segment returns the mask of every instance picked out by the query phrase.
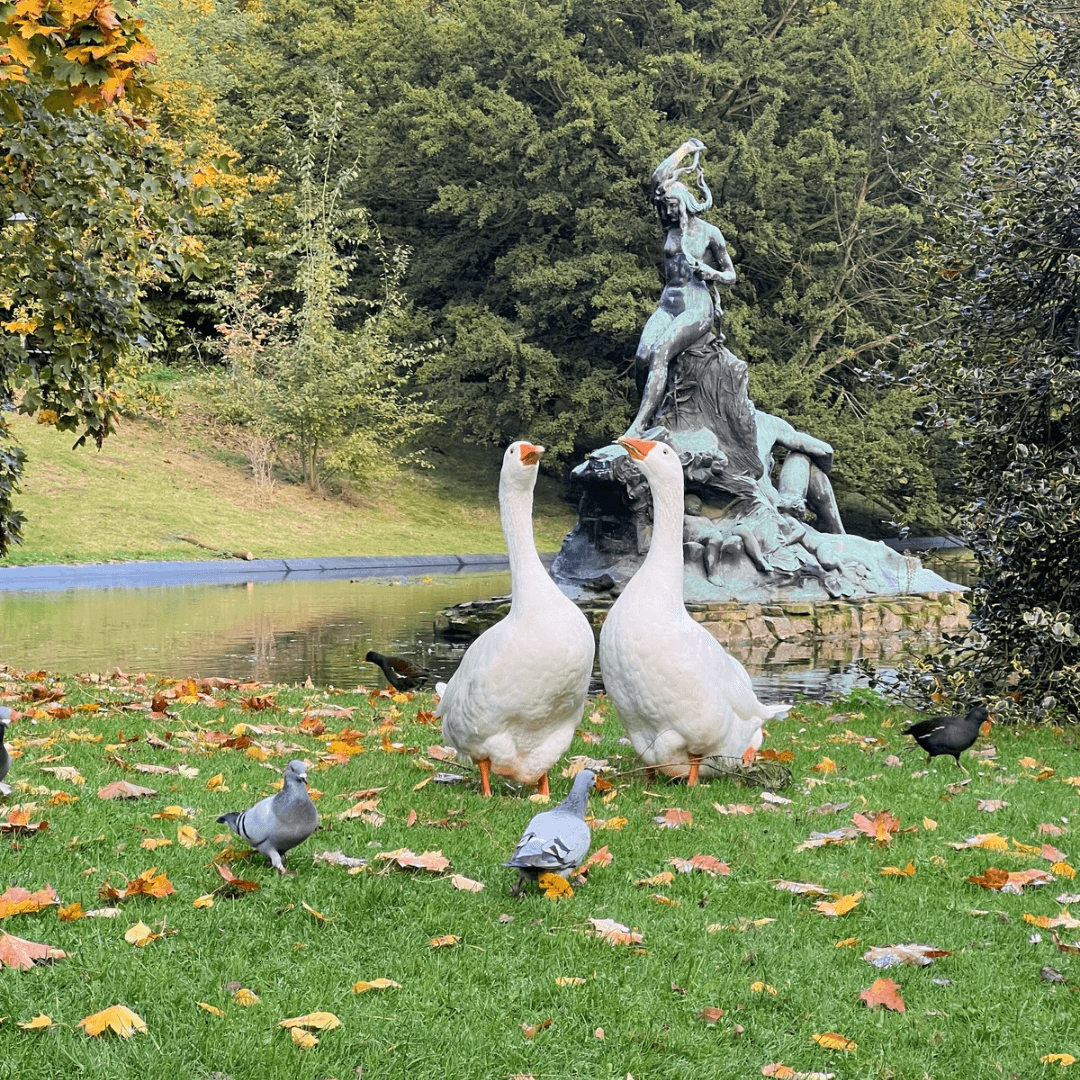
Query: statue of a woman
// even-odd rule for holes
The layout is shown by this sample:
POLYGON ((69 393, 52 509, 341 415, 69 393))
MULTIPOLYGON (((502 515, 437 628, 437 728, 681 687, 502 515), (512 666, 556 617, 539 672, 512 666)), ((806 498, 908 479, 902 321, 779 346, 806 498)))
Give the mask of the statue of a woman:
POLYGON ((637 383, 641 398, 638 413, 625 434, 639 438, 649 426, 664 396, 670 364, 679 353, 708 334, 721 310, 714 291, 714 284, 733 285, 737 277, 722 232, 699 216, 712 207, 712 196, 699 162, 705 144, 692 137, 661 162, 652 175, 653 197, 664 233, 664 285, 657 309, 648 320, 642 332, 635 356, 637 383), (699 198, 679 177, 692 172, 704 198, 699 198), (678 167, 688 155, 694 155, 689 166, 678 167))

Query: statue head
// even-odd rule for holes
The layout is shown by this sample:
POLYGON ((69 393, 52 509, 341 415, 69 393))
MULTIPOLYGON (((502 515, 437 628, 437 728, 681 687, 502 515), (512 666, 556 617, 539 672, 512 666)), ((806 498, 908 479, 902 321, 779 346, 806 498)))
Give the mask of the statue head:
POLYGON ((703 171, 699 167, 696 171, 698 184, 705 197, 700 199, 685 183, 673 176, 658 185, 654 197, 662 223, 666 227, 677 223, 684 227, 690 216, 702 214, 711 208, 713 204, 711 192, 703 177, 703 171))

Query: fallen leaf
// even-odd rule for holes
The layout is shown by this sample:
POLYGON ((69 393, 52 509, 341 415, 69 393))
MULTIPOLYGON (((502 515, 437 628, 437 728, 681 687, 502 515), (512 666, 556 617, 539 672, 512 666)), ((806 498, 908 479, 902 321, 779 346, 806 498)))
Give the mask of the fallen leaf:
POLYGON ((915 966, 926 966, 938 958, 951 955, 951 951, 943 950, 927 945, 909 943, 889 946, 871 947, 862 958, 877 968, 887 968, 900 964, 915 966))
POLYGON ((857 1049, 858 1044, 842 1035, 834 1032, 827 1032, 822 1034, 812 1033, 812 1039, 820 1045, 827 1049, 846 1051, 853 1051, 857 1049))
POLYGON ((567 880, 560 875, 552 872, 543 872, 538 875, 537 882, 540 889, 546 897, 554 900, 570 898, 574 895, 574 891, 567 880))
POLYGON ((455 874, 449 879, 452 885, 456 890, 467 891, 477 893, 483 890, 484 884, 459 874, 455 874))
POLYGON ((161 936, 140 920, 124 933, 124 938, 128 943, 138 947, 144 947, 161 936))
POLYGON ((718 1007, 706 1006, 701 1009, 698 1014, 698 1019, 709 1025, 717 1023, 724 1015, 724 1010, 718 1007))
POLYGON ((582 985, 586 984, 586 979, 579 976, 561 976, 555 978, 555 982, 559 987, 582 985))
POLYGON ((713 856, 709 855, 698 854, 693 856, 688 860, 673 857, 669 859, 669 863, 680 873, 689 873, 696 870, 704 872, 714 877, 730 875, 730 867, 713 856))
POLYGON ((1040 853, 1042 858, 1052 863, 1066 862, 1068 855, 1047 842, 1041 845, 1040 853))
POLYGON ((227 867, 215 861, 213 865, 223 879, 227 884, 227 888, 222 891, 227 895, 238 895, 242 892, 249 892, 258 890, 262 887, 258 882, 242 879, 233 874, 227 867))
POLYGON ((887 866, 882 869, 880 873, 884 876, 913 876, 916 872, 916 868, 913 861, 909 861, 907 865, 902 869, 894 866, 887 866))
POLYGON ((74 921, 86 917, 82 909, 81 902, 76 901, 71 904, 58 908, 57 914, 59 921, 74 921))
POLYGON ((1016 872, 1011 872, 990 866, 982 875, 972 875, 968 877, 969 882, 988 889, 1020 895, 1026 885, 1036 886, 1052 883, 1055 879, 1049 872, 1038 869, 1032 869, 1016 872))
POLYGON ((588 921, 592 924, 592 932, 598 937, 610 944, 615 945, 640 943, 643 939, 643 935, 637 931, 631 931, 630 928, 611 919, 598 919, 591 916, 588 921))
POLYGON ((391 860, 401 867, 408 869, 419 869, 434 872, 440 872, 451 867, 450 860, 444 857, 441 851, 427 851, 418 856, 410 850, 404 849, 399 849, 395 851, 379 853, 376 858, 382 860, 391 860))
POLYGON ((825 755, 820 762, 812 767, 812 771, 818 772, 825 776, 835 775, 837 770, 835 761, 825 755))
POLYGON ((1059 836, 1063 835, 1066 830, 1052 823, 1042 823, 1037 827, 1037 832, 1042 835, 1059 836))
POLYGON ((197 1006, 214 1015, 225 1019, 227 1015, 222 1009, 204 1002, 196 1001, 197 1006))
POLYGON ((1041 1064, 1057 1064, 1062 1068, 1070 1066, 1078 1060, 1073 1055, 1064 1053, 1046 1054, 1038 1059, 1041 1064))
POLYGON ((791 892, 798 895, 817 895, 824 896, 829 895, 829 890, 817 884, 781 880, 774 884, 774 890, 785 891, 791 892))
POLYGON ((671 808, 666 810, 660 815, 654 817, 653 821, 663 828, 677 828, 683 825, 690 825, 692 822, 692 812, 676 808, 671 808))
POLYGON ((987 812, 995 812, 1005 808, 1010 805, 1008 801, 1001 799, 981 799, 977 801, 977 810, 987 812))
POLYGON ((39 1014, 31 1020, 26 1022, 18 1022, 18 1027, 23 1030, 28 1031, 41 1030, 54 1026, 54 1021, 47 1014, 39 1014))
POLYGON ((771 985, 759 980, 750 984, 750 990, 754 993, 762 993, 764 992, 774 996, 777 994, 776 989, 771 985))
POLYGON ((117 1004, 82 1019, 77 1026, 84 1028, 88 1035, 97 1036, 110 1029, 122 1038, 126 1039, 136 1032, 146 1033, 147 1026, 140 1016, 125 1006, 117 1004))
POLYGON ((635 879, 634 884, 640 887, 653 887, 670 884, 674 881, 675 877, 674 873, 670 871, 664 871, 651 877, 642 879, 635 879))
POLYGON ((904 1013, 906 1008, 899 991, 900 987, 892 979, 881 977, 874 981, 870 987, 861 991, 859 997, 871 1008, 882 1006, 893 1011, 904 1013))
POLYGON ((246 1007, 261 1003, 261 999, 252 991, 245 987, 241 987, 232 994, 232 999, 236 1005, 246 1007))
POLYGON ((613 856, 610 852, 608 846, 604 845, 590 856, 575 873, 580 874, 594 866, 603 867, 610 865, 613 861, 613 856))
POLYGON ((925 830, 930 831, 935 831, 938 827, 938 823, 933 819, 925 816, 922 820, 922 825, 925 830))
POLYGON ((306 901, 302 901, 301 906, 319 922, 323 924, 333 922, 332 918, 329 917, 310 906, 306 901))
POLYGON ((337 1016, 329 1012, 319 1011, 279 1021, 277 1026, 288 1029, 300 1028, 315 1031, 323 1031, 332 1030, 340 1026, 341 1022, 337 1016))
POLYGON ((796 852, 813 849, 828 844, 835 844, 848 842, 858 839, 860 832, 857 828, 846 826, 827 832, 813 831, 808 839, 795 847, 796 852))
POLYGON ((42 888, 32 893, 24 888, 13 886, 6 890, 0 897, 0 919, 20 914, 33 913, 43 910, 46 906, 59 905, 59 900, 57 894, 48 884, 42 888))
POLYGON ((713 803, 713 807, 722 815, 740 816, 751 815, 755 813, 755 807, 745 804, 728 804, 724 805, 717 803, 713 803))
POLYGON ((446 934, 429 940, 428 946, 432 948, 446 947, 455 945, 461 940, 459 935, 446 934))
POLYGON ((835 902, 819 901, 814 904, 814 908, 822 914, 829 917, 838 917, 848 913, 858 904, 862 897, 862 891, 857 893, 838 896, 835 902))
POLYGON ((531 1039, 539 1032, 551 1026, 553 1021, 550 1017, 532 1025, 523 1022, 521 1026, 525 1040, 531 1039))
POLYGON ((36 964, 46 964, 68 957, 65 952, 47 945, 29 941, 4 932, 0 930, 0 968, 7 967, 22 970, 28 970, 36 964))
POLYGON ((154 796, 158 794, 156 790, 139 786, 124 780, 120 780, 99 789, 97 793, 98 797, 103 800, 126 799, 131 799, 154 796))
POLYGON ((957 850, 963 850, 969 848, 980 848, 988 850, 1005 851, 1009 848, 1008 838, 996 833, 989 834, 978 834, 968 838, 962 842, 951 842, 947 845, 957 850))
POLYGON ((865 834, 877 843, 882 844, 890 842, 894 834, 899 827, 899 820, 892 815, 887 809, 866 815, 858 813, 854 814, 852 818, 853 824, 865 834))
POLYGON ((311 1049, 318 1045, 319 1039, 312 1034, 298 1027, 289 1028, 289 1034, 294 1045, 301 1050, 311 1049))

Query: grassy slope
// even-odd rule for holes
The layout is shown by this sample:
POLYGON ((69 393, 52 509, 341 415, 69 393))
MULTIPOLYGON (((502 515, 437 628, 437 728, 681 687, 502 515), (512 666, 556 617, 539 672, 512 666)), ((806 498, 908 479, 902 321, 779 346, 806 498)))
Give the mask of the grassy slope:
MULTIPOLYGON (((348 500, 313 494, 295 484, 280 481, 269 504, 258 497, 241 458, 223 447, 221 436, 188 401, 177 417, 162 422, 126 421, 101 449, 71 450, 71 436, 40 427, 27 417, 13 416, 11 425, 30 458, 17 508, 26 513, 25 541, 1 565, 146 559, 213 559, 213 553, 175 539, 187 534, 227 550, 251 551, 255 557, 493 553, 505 551, 497 504, 499 454, 458 446, 430 454, 433 470, 403 470, 394 480, 348 500)), ((538 482, 534 518, 538 547, 555 551, 575 518, 555 482, 542 476, 538 482)))
MULTIPOLYGON (((766 745, 794 752, 791 803, 771 811, 759 793, 717 780, 694 789, 615 774, 611 800, 593 794, 592 813, 626 822, 618 831, 593 831, 593 851, 606 844, 615 859, 566 900, 506 897, 514 875, 501 865, 536 806, 505 790, 484 801, 475 785, 419 784, 433 774, 422 749, 440 738, 417 714, 432 698, 403 703, 279 688, 276 711, 244 712, 239 701, 253 690, 215 691, 225 705, 172 702, 166 720, 118 708, 149 699, 155 687, 66 683, 65 706, 100 706, 64 719, 31 710, 28 681, 0 671, 0 699, 25 711, 10 732, 21 753, 7 779, 50 829, 2 843, 3 886, 55 887, 63 902, 99 907, 98 891, 156 865, 176 887, 169 897, 122 900, 120 917, 59 921, 54 909, 3 919, 0 929, 63 949, 70 959, 24 972, 1 970, 0 1059, 19 1080, 78 1075, 283 1080, 287 1078, 439 1076, 485 1080, 521 1073, 538 1077, 753 1077, 772 1061, 847 1078, 910 1080, 1057 1075, 1037 1062, 1046 1053, 1080 1053, 1080 1018, 1074 997, 1078 963, 1022 917, 1058 915, 1057 895, 1078 887, 1061 868, 1056 883, 1018 895, 989 892, 967 881, 989 867, 1049 869, 1037 846, 1047 839, 1075 855, 1075 834, 1044 837, 1038 825, 1076 819, 1075 732, 994 729, 997 761, 968 761, 970 784, 947 758, 928 770, 916 752, 893 768, 884 759, 904 746, 902 714, 863 695, 830 708, 803 706, 772 728, 766 745), (197 910, 192 901, 222 884, 212 864, 229 840, 214 818, 263 796, 287 759, 300 754, 322 764, 311 773, 324 828, 289 857, 297 876, 280 880, 259 856, 230 864, 262 889, 197 910), (851 825, 853 812, 888 808, 905 829, 880 847, 868 838, 796 852, 812 831, 851 825), (458 872, 485 884, 481 893, 458 892, 446 875, 386 868, 375 855, 401 848, 442 850, 458 872), (951 952, 928 967, 877 970, 861 958, 867 947, 918 941, 951 952), (91 1039, 75 1026, 81 1018, 119 1002, 143 1016, 148 1034, 91 1039), (815 882, 836 893, 862 894, 856 908, 837 919, 816 912, 813 899, 772 888, 778 878, 815 882), (342 1022, 309 1051, 296 1050, 278 1021, 317 1010, 334 1012, 342 1022), (677 874, 669 883, 636 888, 635 882, 700 853, 728 862, 731 875, 677 874), (272 754, 264 764, 248 750, 216 750, 206 738, 242 723, 276 725, 250 735, 272 754), (586 934, 589 917, 612 918, 644 933, 640 949, 605 944, 586 934), (906 1013, 870 1010, 858 996, 880 975, 901 985, 906 1013), (1036 851, 954 850, 949 843, 994 830, 1036 851), (201 846, 179 847, 177 821, 152 817, 170 803, 192 808, 201 846), (96 789, 122 777, 159 790, 156 798, 101 802, 96 789), (356 876, 310 857, 336 848, 372 861, 356 876), (122 762, 194 766, 197 778, 123 772, 122 762), (175 933, 136 949, 122 935, 137 920, 175 933), (333 762, 326 744, 339 729, 365 753, 333 762), (339 816, 360 798, 376 799, 384 822, 339 816), (847 1054, 817 1046, 811 1035, 837 1031, 859 1045, 847 1054), (652 819, 673 806, 692 812, 692 824, 664 830, 652 819), (230 982, 253 989, 262 1003, 242 1008, 229 997, 230 982), (354 981, 393 978, 401 988, 353 994, 354 981), (38 1034, 17 1029, 41 1011, 61 1025, 38 1034), (42 770, 61 761, 86 777, 83 786, 42 770), (304 712, 328 726, 321 738, 298 727, 304 712), (914 876, 881 876, 882 868, 912 861, 914 876), (457 946, 432 949, 427 941, 444 934, 461 935, 457 946), (115 744, 149 730, 169 742, 115 744), (698 1019, 704 1006, 725 1010, 712 1027, 698 1019), (1043 966, 1060 970, 1068 984, 1042 981, 1043 966), (978 809, 982 799, 1008 801, 994 814, 978 809), (173 841, 153 851, 141 849, 148 836, 173 841), (716 813, 731 803, 744 804, 748 816, 716 813), (822 803, 851 803, 832 812, 814 812, 822 803), (550 1026, 524 1038, 522 1024, 550 1026), (54 788, 79 801, 58 803, 54 788)), ((576 740, 570 753, 607 757, 616 769, 631 768, 614 713, 604 701, 588 706, 583 727, 601 742, 576 740)), ((569 784, 554 771, 556 795, 569 784)))

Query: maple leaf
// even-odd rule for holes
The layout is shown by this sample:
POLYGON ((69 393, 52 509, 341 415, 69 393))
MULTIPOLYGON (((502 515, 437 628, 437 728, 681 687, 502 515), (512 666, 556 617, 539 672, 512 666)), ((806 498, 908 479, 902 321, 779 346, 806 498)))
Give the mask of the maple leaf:
POLYGON ((370 981, 359 981, 353 984, 352 989, 352 993, 359 994, 373 989, 380 990, 392 988, 401 988, 401 984, 391 979, 384 977, 380 977, 370 981))
POLYGON ((401 867, 408 869, 420 869, 435 872, 440 872, 451 867, 450 861, 442 855, 441 851, 427 851, 418 856, 408 849, 399 849, 391 852, 381 852, 375 858, 382 860, 391 860, 401 867))
POLYGON ((588 921, 592 924, 592 932, 598 937, 612 945, 625 944, 637 944, 643 940, 643 935, 639 932, 630 930, 630 928, 611 919, 598 919, 591 916, 588 921))
POLYGON ((232 995, 232 1000, 236 1005, 246 1007, 261 1003, 261 999, 252 991, 245 987, 239 987, 232 995))
POLYGON ((889 843, 899 826, 899 820, 892 815, 890 811, 884 810, 867 815, 857 813, 852 816, 853 823, 859 830, 879 844, 889 843))
POLYGON ((772 760, 782 764, 789 764, 795 760, 795 753, 789 749, 779 751, 769 748, 758 752, 757 757, 764 760, 772 760))
POLYGON ((1048 872, 1038 869, 1032 869, 1016 872, 1011 872, 990 866, 981 876, 971 875, 967 879, 972 883, 988 889, 1016 894, 1020 894, 1026 885, 1041 885, 1054 882, 1054 876, 1048 872))
POLYGON ((909 943, 896 945, 872 947, 863 955, 863 959, 880 969, 887 968, 901 964, 913 966, 927 966, 938 958, 951 955, 951 951, 939 949, 933 946, 909 943))
POLYGON ((304 1050, 310 1049, 318 1045, 319 1041, 317 1037, 310 1033, 298 1027, 295 1027, 288 1030, 292 1041, 297 1048, 304 1050))
POLYGON ((0 823, 0 835, 26 835, 35 833, 39 831, 48 831, 48 821, 31 822, 29 812, 24 810, 12 809, 8 814, 7 820, 0 823))
POLYGON ((904 1013, 906 1008, 899 991, 900 987, 891 979, 884 977, 878 977, 870 987, 861 991, 859 996, 871 1009, 882 1006, 893 1011, 904 1013))
POLYGON ((0 896, 0 919, 20 914, 37 912, 46 907, 59 904, 59 900, 55 891, 47 884, 42 888, 32 893, 25 889, 17 886, 12 886, 0 896))
POLYGON ((54 1022, 51 1017, 45 1014, 39 1014, 31 1020, 27 1022, 18 1022, 18 1027, 23 1030, 27 1031, 42 1030, 54 1026, 54 1022))
POLYGON ((256 882, 242 879, 233 874, 227 867, 215 862, 214 866, 228 886, 222 891, 227 895, 239 895, 243 892, 250 892, 260 889, 261 885, 256 882))
POLYGON ((683 825, 690 825, 692 822, 692 812, 676 808, 671 808, 666 810, 660 815, 654 817, 653 821, 663 828, 677 828, 683 825))
POLYGON ((835 761, 825 755, 820 762, 812 767, 812 771, 819 772, 824 776, 835 775, 837 770, 835 761))
POLYGON ((1064 834, 1066 830, 1052 823, 1041 823, 1038 827, 1037 832, 1043 835, 1060 836, 1064 834))
POLYGON ((989 834, 977 834, 961 842, 949 842, 948 846, 958 850, 963 850, 969 848, 980 848, 988 850, 1006 851, 1009 847, 1008 838, 996 833, 989 834))
POLYGON ((627 825, 628 819, 624 817, 614 817, 609 819, 586 818, 586 820, 593 832, 600 831, 619 831, 627 825))
POLYGON ((754 807, 746 804, 725 804, 713 803, 714 810, 723 815, 738 816, 746 816, 754 814, 756 812, 754 807))
POLYGON ((781 1063, 773 1063, 762 1067, 761 1075, 779 1080, 834 1080, 835 1073, 811 1072, 799 1072, 781 1063))
POLYGON ((162 898, 173 893, 175 889, 165 873, 158 874, 156 866, 144 871, 128 882, 122 894, 123 898, 139 895, 145 895, 157 898, 162 898))
POLYGON ((550 1017, 532 1025, 523 1022, 521 1026, 525 1040, 531 1039, 539 1032, 551 1026, 553 1021, 550 1017))
POLYGON ((279 1021, 277 1026, 288 1029, 300 1028, 315 1031, 332 1030, 340 1026, 341 1022, 337 1016, 331 1013, 323 1011, 319 1011, 279 1021))
POLYGON ((124 780, 120 780, 99 789, 97 793, 98 797, 103 800, 126 799, 133 799, 158 795, 156 790, 139 786, 124 780))
POLYGON ((79 901, 76 901, 71 904, 58 908, 57 914, 59 921, 75 921, 86 916, 79 901))
POLYGON ((81 1019, 77 1026, 82 1027, 90 1036, 99 1036, 109 1028, 122 1038, 126 1039, 136 1032, 146 1033, 147 1026, 140 1016, 125 1006, 118 1004, 81 1019))
POLYGON ((29 941, 0 931, 0 967, 6 967, 27 970, 36 964, 45 964, 68 957, 65 952, 47 945, 29 941))
POLYGON ((829 895, 829 891, 822 886, 815 884, 782 880, 777 882, 773 886, 774 890, 791 892, 797 895, 817 895, 824 896, 829 895))
POLYGON ((857 1043, 836 1032, 827 1032, 820 1034, 815 1033, 811 1036, 813 1040, 826 1049, 838 1050, 848 1052, 856 1050, 858 1046, 857 1043))
POLYGON ((913 861, 909 861, 907 865, 902 869, 894 866, 886 866, 879 872, 884 876, 913 876, 916 872, 916 868, 913 861))
POLYGON ((1043 843, 1040 850, 1040 854, 1042 858, 1052 863, 1064 862, 1067 858, 1067 854, 1048 843, 1043 843))
POLYGON ((1073 1055, 1064 1053, 1046 1054, 1038 1059, 1041 1064, 1057 1064, 1062 1068, 1068 1067, 1078 1060, 1073 1055))
POLYGON ((704 872, 714 877, 729 875, 731 871, 729 866, 713 856, 700 854, 692 856, 689 860, 676 857, 669 858, 669 863, 680 873, 689 873, 696 870, 704 872))
POLYGON ((451 884, 455 889, 477 893, 483 890, 484 886, 482 882, 476 881, 460 874, 455 874, 450 879, 451 884))
POLYGON ((660 885, 666 885, 672 883, 675 877, 674 873, 670 871, 665 871, 648 878, 634 880, 634 885, 641 887, 654 887, 660 885))
POLYGON ((605 867, 611 864, 614 858, 607 845, 605 845, 592 854, 574 874, 581 874, 594 866, 605 867))
POLYGON ((137 947, 144 947, 161 936, 160 934, 153 931, 144 923, 140 920, 126 931, 123 938, 129 943, 137 947))
POLYGON ((838 829, 825 833, 817 831, 812 832, 807 840, 798 845, 795 849, 796 852, 812 849, 833 843, 844 843, 857 839, 861 833, 858 829, 850 826, 845 826, 838 829))
POLYGON ((574 891, 567 880, 557 873, 551 872, 543 872, 538 875, 537 883, 542 893, 552 900, 569 899, 574 895, 574 891))
POLYGON ((834 902, 822 901, 815 902, 814 908, 822 914, 831 917, 839 917, 851 911, 858 904, 862 897, 862 892, 838 896, 834 902))

